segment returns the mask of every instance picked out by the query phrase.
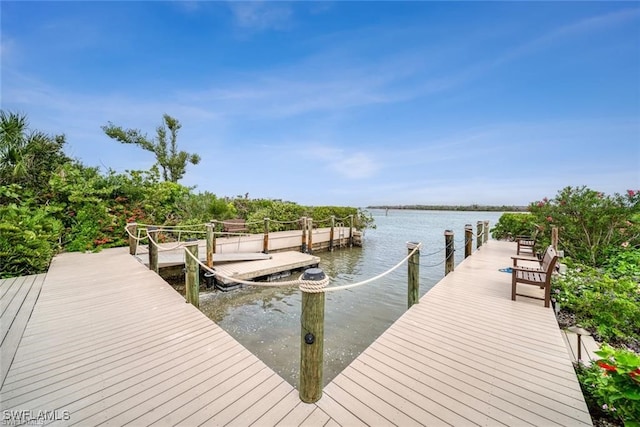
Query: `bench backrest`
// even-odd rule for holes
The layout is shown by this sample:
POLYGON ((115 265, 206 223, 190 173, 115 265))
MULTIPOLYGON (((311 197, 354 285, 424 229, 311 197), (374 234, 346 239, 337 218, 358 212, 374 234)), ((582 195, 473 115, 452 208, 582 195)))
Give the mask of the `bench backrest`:
POLYGON ((222 222, 223 224, 223 230, 228 232, 237 231, 245 231, 246 229, 246 221, 243 219, 230 219, 222 222))
POLYGON ((554 268, 558 258, 558 255, 556 251, 553 246, 549 246, 545 251, 541 264, 541 269, 547 273, 547 274, 551 274, 554 268))

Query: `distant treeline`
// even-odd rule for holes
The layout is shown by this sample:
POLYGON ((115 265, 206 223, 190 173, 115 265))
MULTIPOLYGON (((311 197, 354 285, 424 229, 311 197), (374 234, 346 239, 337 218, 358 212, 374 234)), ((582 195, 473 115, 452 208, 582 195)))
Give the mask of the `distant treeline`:
POLYGON ((390 209, 413 210, 430 210, 453 211, 480 211, 503 212, 523 212, 527 211, 527 206, 509 206, 505 205, 499 206, 490 206, 474 204, 473 205, 461 206, 435 205, 393 205, 371 206, 367 206, 367 209, 390 209))

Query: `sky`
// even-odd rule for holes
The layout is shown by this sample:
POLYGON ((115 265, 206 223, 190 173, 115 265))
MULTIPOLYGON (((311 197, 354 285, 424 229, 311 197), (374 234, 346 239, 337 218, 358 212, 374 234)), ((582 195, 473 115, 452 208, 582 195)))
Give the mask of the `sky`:
POLYGON ((636 2, 362 2, 358 1, 248 2, 187 1, 171 2, 69 2, 1 1, 0 6, 1 109, 26 114, 32 129, 67 136, 66 154, 105 172, 147 169, 156 162, 153 154, 137 146, 122 144, 106 136, 100 127, 108 123, 140 130, 152 138, 165 113, 180 121, 179 148, 202 157, 200 164, 190 165, 180 183, 221 196, 282 199, 306 205, 364 206, 389 204, 524 205, 553 195, 566 186, 585 186, 609 194, 640 188, 640 4, 636 2))

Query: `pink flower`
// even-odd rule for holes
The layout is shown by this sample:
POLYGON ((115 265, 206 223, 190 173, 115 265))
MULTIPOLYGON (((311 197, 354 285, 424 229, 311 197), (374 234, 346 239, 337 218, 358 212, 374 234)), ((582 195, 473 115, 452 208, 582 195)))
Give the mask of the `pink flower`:
POLYGON ((636 194, 634 190, 627 190, 627 193, 629 197, 633 197, 636 194))
POLYGON ((552 222, 553 220, 554 219, 550 216, 549 216, 545 219, 549 222, 552 222))
POLYGON ((544 206, 544 202, 540 201, 537 203, 538 208, 539 207, 543 207, 544 206))

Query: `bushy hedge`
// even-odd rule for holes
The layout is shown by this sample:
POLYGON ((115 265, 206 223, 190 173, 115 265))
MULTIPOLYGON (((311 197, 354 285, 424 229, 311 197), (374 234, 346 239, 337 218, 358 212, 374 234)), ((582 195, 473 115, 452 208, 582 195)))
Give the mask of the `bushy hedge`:
POLYGON ((528 213, 504 213, 501 216, 495 226, 491 229, 491 234, 494 239, 508 240, 512 240, 519 236, 532 236, 536 230, 536 218, 528 213))
MULTIPOLYGON (((618 271, 615 277, 602 270, 568 260, 562 261, 570 267, 565 274, 553 278, 552 293, 554 299, 559 303, 561 308, 575 314, 577 323, 588 329, 593 330, 599 339, 606 342, 618 344, 627 344, 640 343, 640 289, 637 279, 632 276, 622 274, 618 271)), ((640 256, 640 250, 628 250, 635 257, 640 256)))

